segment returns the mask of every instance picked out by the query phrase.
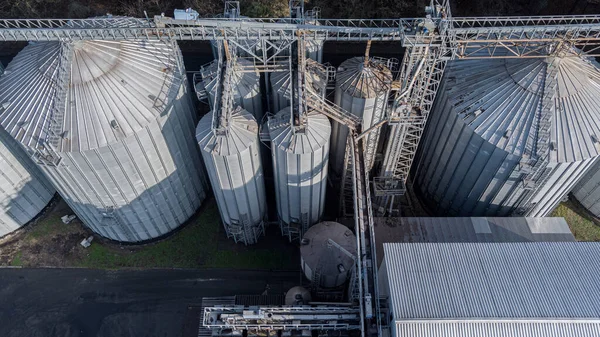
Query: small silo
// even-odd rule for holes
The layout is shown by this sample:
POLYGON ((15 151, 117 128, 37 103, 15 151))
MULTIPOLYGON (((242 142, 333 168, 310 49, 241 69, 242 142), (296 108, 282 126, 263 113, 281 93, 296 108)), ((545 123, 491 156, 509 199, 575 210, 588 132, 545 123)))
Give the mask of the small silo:
MULTIPOLYGON (((253 66, 248 60, 239 59, 234 63, 231 81, 233 88, 232 92, 234 100, 234 106, 240 106, 252 114, 253 114, 257 121, 261 121, 263 117, 264 113, 262 106, 262 100, 260 90, 260 75, 256 72, 247 71, 247 69, 253 66)), ((213 61, 209 65, 202 68, 200 72, 203 80, 199 85, 204 87, 199 89, 205 89, 208 94, 209 101, 212 107, 220 80, 218 77, 218 68, 217 61, 213 61)))
POLYGON ((287 71, 283 72, 273 72, 268 74, 269 78, 269 82, 271 87, 271 91, 272 111, 276 112, 280 111, 285 108, 290 106, 290 100, 291 88, 292 80, 290 72, 287 71))
POLYGON ((309 229, 303 237, 300 248, 301 260, 301 265, 305 275, 313 283, 318 283, 320 288, 333 288, 341 286, 349 279, 355 266, 355 259, 357 251, 356 246, 356 238, 350 229, 336 222, 322 222, 309 229))
MULTIPOLYGON (((0 237, 5 235, 19 228, 24 225, 40 213, 53 197, 55 190, 23 149, 4 129, 0 127, 0 237)), ((10 73, 28 65, 14 61, 7 70, 6 77, 0 77, 0 112, 11 104, 26 104, 32 97, 19 97, 19 88, 11 85, 10 73)), ((0 62, 0 76, 4 72, 0 62)))
MULTIPOLYGON (((269 82, 271 87, 272 103, 273 111, 277 112, 280 111, 286 107, 290 106, 290 98, 292 87, 292 75, 288 70, 283 72, 275 72, 269 73, 269 82)), ((305 80, 306 84, 313 92, 317 93, 320 97, 325 98, 327 81, 327 69, 321 64, 315 61, 308 59, 306 62, 306 76, 305 80)))
MULTIPOLYGON (((382 63, 371 58, 366 61, 364 57, 356 57, 345 61, 338 67, 336 78, 335 103, 345 110, 360 118, 362 122, 362 131, 383 120, 387 106, 388 95, 391 88, 392 76, 391 71, 382 63)), ((348 128, 335 121, 332 127, 332 147, 331 166, 337 176, 341 176, 343 170, 345 151, 347 143, 348 128)), ((373 167, 380 130, 374 130, 365 137, 363 143, 365 147, 364 158, 365 165, 369 170, 373 167)))
POLYGON ((272 154, 274 173, 277 211, 283 235, 292 240, 299 239, 308 228, 320 221, 324 208, 328 169, 329 141, 331 130, 330 122, 326 116, 313 111, 308 113, 304 126, 294 126, 290 124, 291 109, 287 107, 268 120, 269 131, 272 144, 272 154))
POLYGON ((227 120, 223 120, 218 128, 214 126, 213 116, 212 112, 205 115, 198 125, 196 135, 225 229, 228 237, 233 238, 235 242, 241 242, 245 244, 254 244, 264 232, 264 224, 266 217, 266 198, 263 173, 259 150, 258 125, 252 114, 238 106, 231 113, 227 120))
POLYGON ((305 288, 301 286, 296 286, 289 289, 286 293, 284 303, 286 305, 308 305, 312 298, 310 291, 305 288))
POLYGON ((205 196, 201 178, 201 159, 194 136, 196 118, 179 49, 175 43, 139 41, 83 41, 69 44, 51 42, 31 44, 22 50, 13 61, 18 66, 3 82, 2 87, 14 87, 8 106, 0 117, 0 124, 36 159, 38 166, 81 220, 95 232, 109 239, 128 242, 137 242, 159 237, 178 227, 196 212, 205 196))
POLYGON ((597 103, 600 92, 599 70, 591 63, 580 58, 508 59, 455 61, 449 64, 424 136, 416 168, 416 188, 434 213, 467 216, 521 215, 530 216, 547 216, 590 168, 599 155, 598 138, 600 131, 600 109, 597 103))

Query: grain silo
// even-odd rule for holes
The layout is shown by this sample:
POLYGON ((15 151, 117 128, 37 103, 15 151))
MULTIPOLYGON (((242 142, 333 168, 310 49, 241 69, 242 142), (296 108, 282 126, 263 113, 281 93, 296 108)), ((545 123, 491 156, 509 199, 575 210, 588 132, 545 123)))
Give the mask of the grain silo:
POLYGON ((324 208, 328 169, 329 141, 331 130, 330 122, 326 116, 313 111, 307 114, 305 124, 301 126, 293 126, 290 121, 291 109, 287 107, 268 120, 269 131, 272 144, 272 154, 275 184, 277 211, 283 235, 292 240, 299 239, 308 228, 320 221, 324 208))
MULTIPOLYGON (((286 107, 290 106, 290 98, 292 87, 292 73, 288 71, 284 71, 282 72, 275 72, 269 73, 269 82, 271 87, 272 103, 273 111, 277 112, 280 111, 286 107)), ((305 80, 306 86, 310 86, 310 89, 321 97, 325 98, 328 75, 327 68, 321 64, 308 58, 306 61, 306 76, 305 80)))
POLYGON ((245 244, 254 244, 264 232, 264 226, 266 218, 266 198, 263 173, 259 150, 258 125, 252 114, 239 106, 233 110, 228 118, 220 123, 219 127, 215 127, 214 116, 212 112, 204 116, 198 125, 196 134, 221 216, 228 237, 233 238, 235 242, 241 242, 245 244))
POLYGON ((355 259, 357 251, 356 246, 356 238, 350 229, 336 222, 322 222, 309 229, 303 237, 300 248, 301 260, 301 265, 305 275, 313 283, 318 283, 320 288, 334 288, 343 285, 349 278, 352 274, 355 264, 355 259))
POLYGON ((416 172, 416 187, 434 212, 442 214, 474 216, 509 215, 546 216, 590 168, 599 155, 598 140, 600 133, 600 110, 597 105, 600 92, 600 79, 598 70, 593 64, 578 58, 553 58, 549 59, 508 59, 456 61, 449 64, 424 136, 416 172))
MULTIPOLYGON (((336 78, 335 103, 345 110, 360 118, 362 122, 362 130, 365 130, 382 120, 385 116, 385 110, 387 106, 388 95, 391 88, 392 76, 391 71, 380 61, 370 58, 365 61, 365 57, 356 57, 345 61, 338 68, 336 78)), ((334 121, 332 128, 332 145, 331 166, 337 176, 342 176, 348 132, 348 127, 334 121)), ((365 148, 364 156, 365 167, 370 170, 374 164, 375 152, 379 138, 380 130, 374 130, 367 135, 363 141, 365 148)))
MULTIPOLYGON (((55 193, 54 189, 24 150, 4 129, 0 127, 0 237, 5 235, 21 227, 38 215, 49 202, 55 193)), ((25 65, 14 61, 10 66, 5 77, 0 77, 0 113, 11 104, 26 104, 31 97, 16 97, 20 88, 10 85, 10 74, 25 65)), ((4 70, 0 62, 0 76, 4 70)))
POLYGON ((269 83, 271 87, 271 97, 272 111, 276 112, 280 111, 285 108, 290 106, 290 97, 292 77, 290 71, 285 71, 283 72, 273 72, 268 74, 269 78, 269 83))
POLYGON ((19 66, 3 82, 3 87, 14 87, 6 109, 0 117, 0 124, 37 159, 38 165, 61 195, 81 220, 96 233, 117 241, 137 242, 159 237, 178 227, 195 213, 205 196, 201 178, 201 160, 194 137, 195 115, 179 50, 175 43, 139 41, 83 41, 69 44, 51 42, 30 44, 12 60, 19 66))
MULTIPOLYGON (((260 90, 260 76, 257 72, 249 71, 253 66, 249 61, 242 59, 238 59, 233 65, 234 70, 232 71, 231 82, 234 89, 232 92, 234 100, 234 106, 240 106, 249 112, 253 114, 257 121, 261 121, 264 114, 262 106, 262 100, 260 90)), ((212 108, 220 79, 218 76, 218 66, 217 61, 213 61, 207 66, 202 67, 201 71, 202 81, 199 85, 203 86, 208 94, 209 100, 212 108)))
POLYGON ((600 161, 596 161, 594 165, 578 183, 572 192, 576 199, 587 209, 597 217, 600 217, 600 161))

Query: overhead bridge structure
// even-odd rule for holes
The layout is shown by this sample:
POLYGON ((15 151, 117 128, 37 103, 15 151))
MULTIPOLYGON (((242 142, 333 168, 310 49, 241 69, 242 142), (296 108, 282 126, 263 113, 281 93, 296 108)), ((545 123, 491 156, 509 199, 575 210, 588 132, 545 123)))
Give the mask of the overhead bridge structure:
MULTIPOLYGON (((393 94, 384 122, 363 130, 358 120, 338 106, 303 88, 306 58, 298 57, 297 91, 292 95, 301 116, 305 104, 348 126, 350 132, 344 188, 350 191, 359 254, 357 260, 357 306, 343 315, 349 322, 335 325, 335 329, 360 329, 363 335, 382 335, 382 330, 387 324, 379 304, 373 222, 373 212, 393 214, 397 196, 402 195, 418 147, 442 78, 447 61, 457 59, 490 58, 542 58, 558 55, 569 57, 600 56, 600 15, 583 16, 509 17, 483 17, 453 18, 447 1, 433 0, 427 10, 427 18, 369 20, 363 19, 336 20, 303 16, 290 18, 243 18, 235 15, 223 18, 188 20, 177 20, 163 16, 157 16, 150 20, 112 17, 74 20, 64 19, 0 19, 0 41, 60 41, 66 43, 82 40, 199 40, 224 41, 245 50, 259 68, 290 68, 278 57, 288 55, 292 44, 314 40, 323 41, 399 41, 406 50, 399 76, 392 85, 393 94), (364 135, 384 124, 391 126, 381 169, 371 181, 363 163, 364 135), (262 48, 248 48, 249 44, 258 44, 262 48)), ((219 308, 236 322, 229 327, 226 319, 219 321, 219 329, 243 328, 248 314, 238 309, 219 308)), ((308 313, 289 310, 290 317, 300 314, 305 318, 323 314, 328 317, 333 309, 320 307, 308 313)), ((302 321, 302 330, 327 329, 327 324, 310 320, 302 321)), ((205 308, 207 317, 218 310, 205 308)), ((266 325, 293 324, 267 321, 266 325)), ((250 322, 247 328, 256 328, 256 322, 250 322)), ((275 311, 279 314, 280 309, 266 308, 275 311)))

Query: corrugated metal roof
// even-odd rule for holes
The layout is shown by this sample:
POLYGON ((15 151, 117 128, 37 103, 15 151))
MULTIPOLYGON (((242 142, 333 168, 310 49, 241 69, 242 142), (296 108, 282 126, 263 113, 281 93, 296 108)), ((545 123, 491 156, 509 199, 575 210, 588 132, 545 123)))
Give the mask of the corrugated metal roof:
POLYGON ((322 148, 328 142, 331 131, 331 125, 328 118, 323 114, 312 111, 308 112, 306 125, 303 129, 293 132, 292 128, 289 123, 289 117, 291 112, 289 106, 278 113, 268 121, 270 136, 272 141, 272 145, 291 153, 298 154, 310 153, 322 148))
POLYGON ((338 68, 336 76, 336 83, 343 91, 348 93, 355 97, 364 98, 373 98, 390 89, 392 80, 392 75, 390 70, 381 63, 370 58, 365 68, 364 57, 354 57, 343 62, 338 68))
MULTIPOLYGON (((461 336, 479 336, 473 327, 465 323, 464 319, 482 319, 493 324, 507 320, 536 320, 542 322, 551 322, 567 319, 588 319, 600 324, 600 292, 596 291, 600 281, 600 243, 566 242, 532 242, 528 243, 397 243, 384 245, 386 268, 392 309, 396 322, 411 321, 429 323, 429 328, 434 328, 439 322, 429 320, 454 320, 457 324, 470 329, 461 336)), ((447 333, 450 328, 444 327, 443 334, 435 336, 454 336, 447 333)), ((500 329, 500 325, 489 329, 500 329)), ((418 327, 417 323, 408 327, 418 327)))
POLYGON ((378 264, 383 260, 383 243, 431 243, 456 242, 574 242, 575 240, 564 218, 556 217, 533 218, 515 217, 407 217, 403 218, 375 218, 375 231, 377 240, 378 264))
POLYGON ((470 322, 443 321, 437 322, 396 323, 396 337, 585 337, 600 336, 600 325, 596 322, 564 322, 530 321, 526 322, 506 321, 482 322, 472 321, 470 322))
MULTIPOLYGON (((486 141, 512 154, 518 155, 531 154, 537 141, 544 88, 547 84, 548 66, 549 59, 503 59, 481 60, 461 60, 449 63, 445 75, 448 97, 454 111, 462 117, 465 123, 486 141)), ((597 141, 600 133, 600 74, 596 63, 591 61, 578 58, 566 58, 558 60, 558 79, 553 109, 551 137, 555 150, 551 152, 551 160, 559 162, 570 162, 583 160, 600 154, 597 141)))
POLYGON ((215 132, 212 128, 213 113, 212 111, 205 115, 200 121, 196 130, 196 138, 202 150, 220 156, 229 156, 238 154, 254 144, 258 143, 258 126, 256 120, 249 112, 238 106, 232 111, 226 126, 221 132, 215 132))
MULTIPOLYGON (((72 44, 72 59, 70 64, 65 66, 70 69, 69 87, 60 130, 62 140, 58 150, 64 152, 88 150, 104 146, 124 138, 140 130, 163 113, 177 95, 181 82, 185 78, 176 45, 164 42, 132 41, 80 41, 72 44)), ((39 139, 44 139, 49 131, 53 103, 62 92, 54 82, 61 69, 60 58, 61 44, 54 42, 30 44, 19 53, 7 68, 7 74, 0 79, 0 102, 9 104, 6 110, 0 117, 0 123, 13 136, 27 146, 36 146, 39 139)))

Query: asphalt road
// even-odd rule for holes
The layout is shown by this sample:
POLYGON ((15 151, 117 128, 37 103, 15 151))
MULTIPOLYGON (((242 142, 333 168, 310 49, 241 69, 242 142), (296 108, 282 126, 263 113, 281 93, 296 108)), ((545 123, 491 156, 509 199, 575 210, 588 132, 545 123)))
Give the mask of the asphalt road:
POLYGON ((301 275, 297 272, 226 271, 218 270, 169 270, 115 271, 76 269, 0 269, 0 337, 31 337, 52 336, 69 337, 82 336, 191 337, 197 334, 199 308, 202 296, 227 296, 239 294, 261 294, 268 282, 272 294, 282 293, 299 282, 301 275))

